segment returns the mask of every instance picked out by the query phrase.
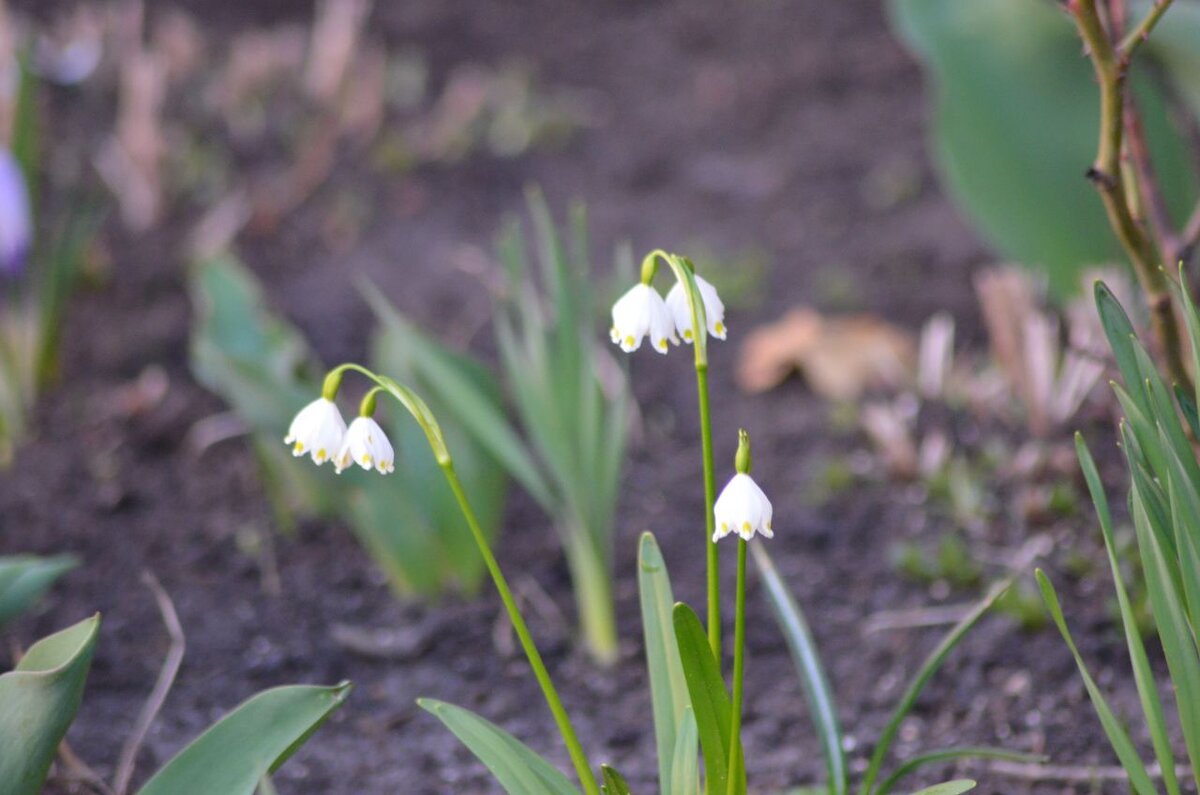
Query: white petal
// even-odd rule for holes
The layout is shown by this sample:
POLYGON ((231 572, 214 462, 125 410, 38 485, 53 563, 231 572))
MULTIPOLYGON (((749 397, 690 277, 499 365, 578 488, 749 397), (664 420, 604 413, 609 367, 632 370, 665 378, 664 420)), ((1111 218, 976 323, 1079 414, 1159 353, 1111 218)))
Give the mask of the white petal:
POLYGON ((696 275, 695 280, 704 305, 708 330, 711 335, 723 341, 726 337, 726 329, 724 322, 725 308, 715 288, 711 283, 696 275))
POLYGON ((660 352, 666 353, 666 341, 671 338, 669 315, 661 296, 649 285, 638 283, 613 304, 610 338, 626 352, 636 351, 640 346, 643 338, 649 334, 652 346, 660 352))

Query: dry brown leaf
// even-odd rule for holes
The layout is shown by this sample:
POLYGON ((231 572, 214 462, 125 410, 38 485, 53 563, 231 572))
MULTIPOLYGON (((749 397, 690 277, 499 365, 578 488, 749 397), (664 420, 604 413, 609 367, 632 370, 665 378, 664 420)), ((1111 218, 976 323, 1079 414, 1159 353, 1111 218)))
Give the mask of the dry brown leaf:
POLYGON ((895 387, 911 380, 915 365, 916 346, 911 334, 874 316, 862 315, 827 317, 810 308, 791 309, 779 322, 757 329, 748 335, 742 347, 737 376, 739 387, 750 393, 762 392, 778 385, 794 372, 800 371, 813 390, 823 397, 842 400, 854 400, 870 389, 895 387))

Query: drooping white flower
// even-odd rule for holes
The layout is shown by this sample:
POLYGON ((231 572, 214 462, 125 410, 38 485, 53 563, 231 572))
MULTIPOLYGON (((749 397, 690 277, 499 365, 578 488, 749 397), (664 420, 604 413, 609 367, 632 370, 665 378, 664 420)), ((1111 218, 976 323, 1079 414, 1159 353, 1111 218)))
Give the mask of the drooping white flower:
POLYGON ((26 180, 19 163, 9 150, 0 147, 0 276, 16 277, 22 272, 31 247, 32 235, 32 217, 26 180))
POLYGON ((756 532, 768 538, 773 538, 772 520, 773 512, 771 503, 763 491, 748 474, 737 473, 727 484, 715 502, 714 515, 716 526, 713 537, 714 542, 732 533, 736 533, 745 540, 750 540, 756 532))
POLYGON ((284 443, 292 445, 293 455, 298 457, 310 452, 313 462, 319 465, 331 459, 341 449, 347 427, 335 403, 325 397, 321 397, 306 406, 298 412, 291 424, 284 443))
MULTIPOLYGON (((712 336, 724 341, 727 331, 724 321, 725 308, 714 286, 698 275, 694 275, 698 291, 703 302, 708 333, 712 336)), ((685 288, 678 280, 667 295, 666 304, 670 312, 679 335, 686 342, 691 344, 694 340, 692 317, 685 288)))
POLYGON ((383 430, 373 418, 368 416, 358 416, 351 423, 346 433, 340 449, 334 459, 335 468, 339 474, 356 462, 365 470, 370 470, 373 466, 380 474, 387 474, 394 471, 394 450, 383 430))
POLYGON ((634 352, 640 347, 643 337, 649 336, 653 348, 664 355, 668 350, 668 341, 679 344, 674 332, 670 314, 663 299, 655 289, 645 283, 638 283, 614 303, 612 311, 612 326, 610 334, 612 341, 627 352, 634 352))

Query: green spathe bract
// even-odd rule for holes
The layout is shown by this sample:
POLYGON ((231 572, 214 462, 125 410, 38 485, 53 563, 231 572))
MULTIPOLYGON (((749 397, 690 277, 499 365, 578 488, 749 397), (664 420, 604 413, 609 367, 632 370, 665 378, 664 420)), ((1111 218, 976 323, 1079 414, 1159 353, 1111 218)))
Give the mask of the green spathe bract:
POLYGON ((79 707, 101 623, 98 615, 36 642, 28 651, 14 670, 0 677, 0 778, 6 795, 35 795, 40 792, 51 762, 79 707))
POLYGON ((344 701, 350 690, 349 682, 332 687, 306 686, 289 686, 270 689, 252 697, 207 730, 171 760, 139 791, 139 795, 179 795, 183 793, 220 793, 224 795, 252 795, 262 779, 274 771, 295 752, 344 701))

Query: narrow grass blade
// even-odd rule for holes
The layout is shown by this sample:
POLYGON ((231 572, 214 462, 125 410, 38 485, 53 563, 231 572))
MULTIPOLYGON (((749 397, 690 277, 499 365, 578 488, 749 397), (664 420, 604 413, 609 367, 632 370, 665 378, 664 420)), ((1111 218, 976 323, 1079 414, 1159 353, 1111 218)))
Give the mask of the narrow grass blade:
POLYGON ((994 585, 985 596, 971 610, 942 640, 926 660, 898 704, 881 734, 871 758, 860 789, 861 793, 871 793, 881 771, 882 764, 893 742, 903 720, 911 710, 924 687, 941 666, 949 654, 1011 585, 1011 579, 994 585))
POLYGON ((977 783, 973 780, 963 779, 943 783, 923 789, 912 795, 959 795, 974 789, 977 783))
POLYGON ((1134 350, 1137 343, 1133 325, 1113 293, 1104 282, 1097 280, 1094 286, 1094 295, 1102 327, 1110 344, 1118 369, 1127 385, 1140 384, 1142 379, 1134 350))
MULTIPOLYGON (((644 638, 659 765, 660 792, 666 793, 677 792, 672 774, 679 761, 675 757, 682 720, 689 709, 688 688, 681 662, 672 616, 674 601, 668 571, 653 535, 645 532, 640 539, 638 557, 638 579, 644 638)), ((692 766, 695 767, 695 738, 692 744, 692 766)))
POLYGON ((182 793, 221 793, 225 795, 253 795, 263 778, 278 769, 344 701, 351 688, 348 682, 333 687, 291 686, 270 689, 255 695, 208 729, 172 759, 139 791, 138 795, 178 795, 182 793))
POLYGON ((821 743, 826 769, 829 792, 833 795, 844 795, 848 790, 848 775, 835 699, 804 614, 784 583, 763 544, 753 544, 752 548, 755 562, 763 579, 766 595, 793 658, 809 707, 813 723, 821 743))
POLYGON ((492 773, 505 791, 511 795, 578 795, 578 791, 564 775, 541 757, 507 732, 469 711, 447 703, 429 699, 418 699, 418 704, 443 722, 492 773))
POLYGON ((888 795, 902 779, 919 769, 928 765, 974 759, 1001 760, 1022 763, 1036 763, 1045 761, 1044 757, 988 747, 961 747, 945 749, 916 756, 907 760, 882 782, 876 790, 877 795, 888 795))
POLYGON ((602 777, 602 792, 605 795, 631 795, 630 787, 625 779, 620 773, 610 766, 606 765, 601 765, 602 777))
POLYGON ((1074 658, 1088 694, 1106 735, 1129 779, 1129 783, 1136 795, 1158 795, 1155 787, 1132 742, 1096 684, 1079 652, 1067 625, 1054 587, 1044 572, 1038 569, 1035 574, 1043 600, 1053 620, 1074 658))
POLYGON ((95 616, 43 639, 31 646, 14 670, 0 677, 0 777, 5 795, 36 795, 40 793, 50 765, 79 707, 98 635, 100 618, 95 616))
POLYGON ((1175 771, 1175 763, 1166 724, 1161 700, 1125 583, 1121 573, 1110 509, 1096 465, 1081 435, 1077 433, 1075 438, 1077 454, 1099 521, 1114 583, 1122 626, 1143 713, 1148 726, 1156 758, 1163 773, 1163 781, 1169 795, 1179 795, 1179 787, 1175 771))

